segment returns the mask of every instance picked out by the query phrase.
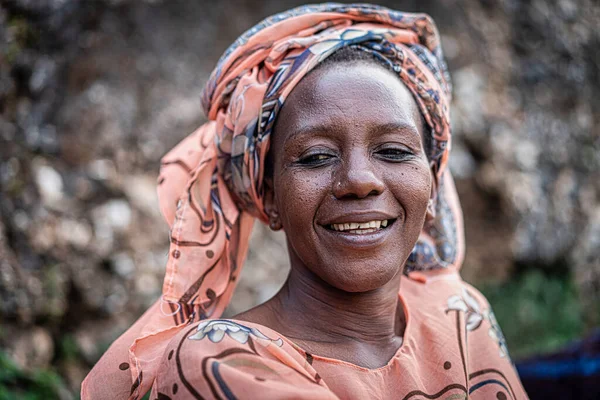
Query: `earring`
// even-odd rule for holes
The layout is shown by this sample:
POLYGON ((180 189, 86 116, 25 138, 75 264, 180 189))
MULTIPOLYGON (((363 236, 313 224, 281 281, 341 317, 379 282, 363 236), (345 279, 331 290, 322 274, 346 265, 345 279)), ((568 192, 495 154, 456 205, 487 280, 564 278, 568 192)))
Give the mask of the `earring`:
POLYGON ((280 218, 271 218, 269 222, 269 225, 270 229, 274 231, 278 231, 282 229, 282 225, 280 220, 278 219, 280 218))
POLYGON ((435 218, 436 214, 435 206, 434 203, 433 199, 429 199, 427 206, 426 216, 426 220, 432 220, 435 218))

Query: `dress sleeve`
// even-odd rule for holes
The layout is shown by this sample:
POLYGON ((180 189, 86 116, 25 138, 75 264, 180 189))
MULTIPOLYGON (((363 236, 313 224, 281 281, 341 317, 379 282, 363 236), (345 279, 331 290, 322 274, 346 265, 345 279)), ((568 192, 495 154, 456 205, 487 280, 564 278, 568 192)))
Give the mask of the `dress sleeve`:
POLYGON ((208 320, 193 325, 176 336, 169 344, 161 361, 158 373, 152 391, 151 398, 168 399, 185 399, 189 398, 214 399, 337 399, 308 362, 294 347, 285 341, 275 332, 262 326, 228 320, 208 320))
MULTIPOLYGON (((438 383, 428 387, 429 393, 435 393, 448 385, 453 385, 463 391, 471 399, 523 400, 528 398, 522 385, 516 369, 509 356, 505 339, 487 300, 478 290, 463 281, 459 274, 442 270, 418 274, 418 279, 408 278, 401 283, 401 295, 409 311, 407 329, 409 336, 405 340, 419 349, 417 363, 421 376, 435 377, 438 383)), ((433 378, 426 382, 434 382, 433 378)))
POLYGON ((469 381, 471 394, 477 394, 482 398, 490 398, 487 396, 494 396, 498 398, 528 399, 515 366, 510 358, 505 338, 492 310, 491 306, 483 294, 479 290, 462 281, 463 289, 461 294, 455 298, 459 303, 463 300, 465 336, 468 339, 465 344, 468 350, 469 381))
POLYGON ((100 359, 86 377, 81 386, 81 400, 102 399, 128 399, 134 388, 129 355, 129 349, 134 340, 140 336, 149 319, 153 314, 154 316, 159 305, 158 300, 154 305, 149 308, 130 328, 115 341, 100 359))

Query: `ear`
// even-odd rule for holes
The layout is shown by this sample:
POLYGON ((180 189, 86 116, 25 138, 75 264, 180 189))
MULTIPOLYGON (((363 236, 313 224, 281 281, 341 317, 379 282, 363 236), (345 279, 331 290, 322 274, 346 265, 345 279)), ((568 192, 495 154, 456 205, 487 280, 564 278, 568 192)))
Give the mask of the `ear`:
POLYGON ((436 216, 436 212, 437 194, 438 183, 436 178, 431 170, 432 179, 430 197, 428 201, 426 215, 426 221, 428 222, 434 220, 436 216))
POLYGON ((272 177, 265 177, 263 182, 264 186, 264 194, 263 199, 264 209, 269 219, 269 226, 273 231, 277 231, 282 229, 282 225, 279 213, 276 202, 275 194, 274 190, 272 177))

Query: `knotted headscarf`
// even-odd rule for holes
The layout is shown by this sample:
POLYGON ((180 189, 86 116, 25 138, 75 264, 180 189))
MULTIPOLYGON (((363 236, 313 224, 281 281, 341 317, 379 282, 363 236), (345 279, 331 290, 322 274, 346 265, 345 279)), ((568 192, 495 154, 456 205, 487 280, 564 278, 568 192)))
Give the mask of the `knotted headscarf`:
MULTIPOLYGON (((444 188, 444 173, 450 145, 449 105, 451 89, 436 27, 428 15, 403 13, 372 5, 325 4, 298 8, 268 18, 243 34, 221 57, 203 92, 202 103, 209 121, 164 157, 159 180, 159 192, 161 209, 171 228, 171 248, 163 290, 164 299, 171 302, 200 305, 203 317, 219 315, 228 303, 244 260, 253 219, 268 220, 263 207, 265 161, 274 124, 278 113, 289 94, 302 78, 319 63, 339 49, 349 46, 372 53, 392 68, 412 93, 429 127, 433 145, 429 158, 437 187, 444 188)), ((408 262, 407 271, 456 265, 458 252, 456 227, 448 217, 450 211, 445 193, 437 196, 435 229, 425 229, 408 262)))
POLYGON ((159 310, 148 310, 146 326, 129 350, 133 380, 132 397, 147 390, 153 379, 156 367, 151 360, 159 357, 165 342, 187 323, 198 319, 219 317, 229 302, 246 256, 251 229, 255 218, 268 221, 263 205, 265 162, 274 125, 279 111, 292 90, 308 72, 337 50, 349 46, 368 52, 390 66, 412 93, 429 128, 432 140, 432 150, 428 155, 436 189, 434 219, 427 222, 405 268, 406 275, 427 270, 449 270, 459 268, 463 257, 462 219, 452 179, 446 169, 450 146, 449 108, 451 88, 437 30, 431 18, 424 14, 404 13, 373 5, 347 5, 329 3, 302 7, 269 17, 240 36, 224 53, 210 77, 202 94, 202 103, 208 121, 168 153, 162 160, 158 189, 161 210, 170 227, 170 251, 159 310))

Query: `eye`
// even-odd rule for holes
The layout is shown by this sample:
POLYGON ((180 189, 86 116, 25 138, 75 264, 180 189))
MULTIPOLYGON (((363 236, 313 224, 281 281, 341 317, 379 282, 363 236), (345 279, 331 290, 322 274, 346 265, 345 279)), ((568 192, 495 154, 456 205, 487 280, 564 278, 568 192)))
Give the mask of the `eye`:
POLYGON ((309 154, 304 156, 299 159, 298 163, 304 165, 313 166, 317 166, 323 164, 327 161, 334 157, 333 156, 333 155, 325 153, 312 153, 314 154, 309 154))
POLYGON ((407 149, 395 146, 396 147, 384 147, 377 150, 376 153, 378 157, 386 160, 393 161, 402 161, 409 158, 413 156, 413 153, 408 150, 407 149))

